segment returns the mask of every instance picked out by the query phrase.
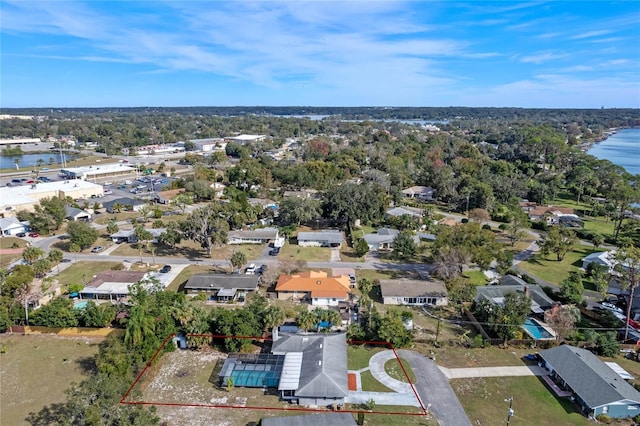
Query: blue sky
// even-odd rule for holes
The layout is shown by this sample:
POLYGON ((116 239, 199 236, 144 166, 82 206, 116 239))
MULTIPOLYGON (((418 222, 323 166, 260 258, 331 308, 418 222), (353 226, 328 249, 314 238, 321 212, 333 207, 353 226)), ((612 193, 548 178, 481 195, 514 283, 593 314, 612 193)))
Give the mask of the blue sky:
POLYGON ((1 37, 0 98, 1 107, 35 107, 292 105, 317 106, 496 106, 563 108, 640 107, 640 1, 483 2, 387 1, 196 1, 45 1, 37 2, 0 0, 1 37))

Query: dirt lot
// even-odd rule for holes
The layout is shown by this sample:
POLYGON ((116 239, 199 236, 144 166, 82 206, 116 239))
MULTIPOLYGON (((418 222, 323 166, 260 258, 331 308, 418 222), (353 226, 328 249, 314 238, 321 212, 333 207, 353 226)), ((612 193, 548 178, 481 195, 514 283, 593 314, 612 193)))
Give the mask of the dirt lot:
POLYGON ((79 382, 92 373, 94 367, 93 359, 103 338, 75 338, 46 335, 0 335, 0 346, 2 350, 0 357, 0 422, 4 425, 18 425, 27 424, 25 419, 30 412, 37 412, 49 404, 62 402, 66 400, 64 392, 72 382, 79 382))

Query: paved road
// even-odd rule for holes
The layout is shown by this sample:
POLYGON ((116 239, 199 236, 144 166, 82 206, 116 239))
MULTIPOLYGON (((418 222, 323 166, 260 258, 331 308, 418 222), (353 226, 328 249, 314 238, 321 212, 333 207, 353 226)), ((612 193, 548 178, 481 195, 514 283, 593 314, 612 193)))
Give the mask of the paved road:
POLYGON ((422 355, 413 351, 405 350, 398 350, 398 356, 409 362, 417 378, 416 384, 414 385, 426 409, 430 403, 429 411, 438 421, 441 426, 471 426, 471 423, 447 379, 434 362, 422 355))

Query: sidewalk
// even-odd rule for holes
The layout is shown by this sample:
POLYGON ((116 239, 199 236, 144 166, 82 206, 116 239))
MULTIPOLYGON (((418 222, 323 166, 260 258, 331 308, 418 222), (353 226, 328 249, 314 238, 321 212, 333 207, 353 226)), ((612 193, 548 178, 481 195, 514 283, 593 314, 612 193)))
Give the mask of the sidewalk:
POLYGON ((453 379, 487 377, 504 377, 527 376, 545 376, 549 374, 547 370, 536 365, 534 366, 511 366, 489 367, 459 368, 450 369, 445 367, 439 366, 438 367, 449 380, 453 379))

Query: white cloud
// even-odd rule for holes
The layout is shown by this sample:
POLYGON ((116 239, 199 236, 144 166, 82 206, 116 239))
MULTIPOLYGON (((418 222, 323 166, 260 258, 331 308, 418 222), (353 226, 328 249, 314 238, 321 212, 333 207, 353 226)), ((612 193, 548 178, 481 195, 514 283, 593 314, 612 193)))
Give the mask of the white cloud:
POLYGON ((548 52, 542 52, 537 54, 521 57, 519 61, 526 63, 530 63, 539 64, 551 61, 554 61, 558 59, 564 59, 569 56, 566 54, 560 54, 548 52))

